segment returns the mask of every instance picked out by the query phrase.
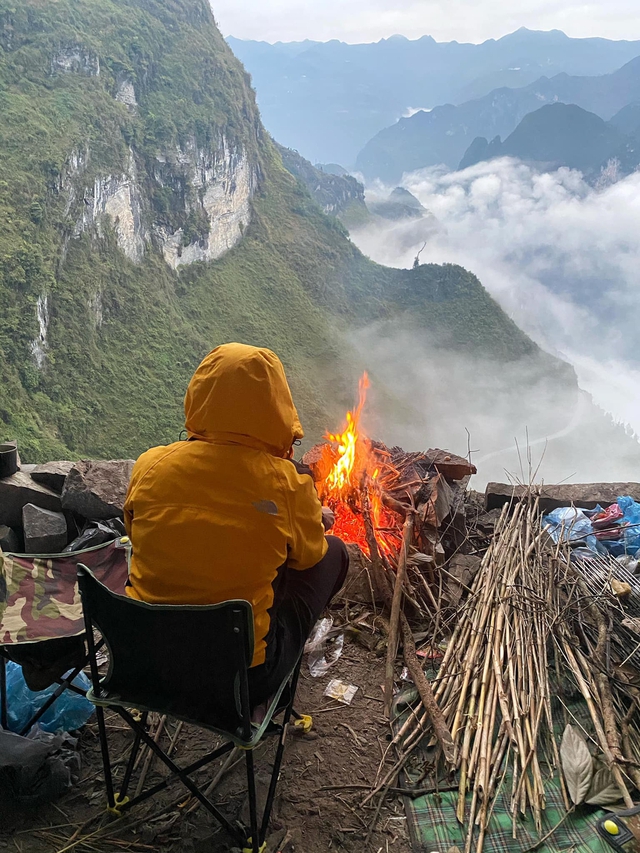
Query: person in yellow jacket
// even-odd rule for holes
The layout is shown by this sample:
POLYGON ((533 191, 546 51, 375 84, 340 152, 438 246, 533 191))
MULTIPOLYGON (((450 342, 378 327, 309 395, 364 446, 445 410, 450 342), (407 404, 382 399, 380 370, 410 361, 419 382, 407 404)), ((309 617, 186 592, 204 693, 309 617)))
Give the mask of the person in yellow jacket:
POLYGON ((212 604, 231 599, 249 600, 254 610, 255 645, 250 681, 254 704, 264 702, 294 665, 315 622, 344 581, 348 567, 348 553, 339 538, 324 535, 323 510, 310 473, 292 461, 294 443, 304 436, 281 361, 271 350, 234 343, 218 346, 201 362, 188 387, 185 402, 187 440, 149 450, 135 463, 125 505, 125 525, 133 547, 128 594, 147 603, 212 604))

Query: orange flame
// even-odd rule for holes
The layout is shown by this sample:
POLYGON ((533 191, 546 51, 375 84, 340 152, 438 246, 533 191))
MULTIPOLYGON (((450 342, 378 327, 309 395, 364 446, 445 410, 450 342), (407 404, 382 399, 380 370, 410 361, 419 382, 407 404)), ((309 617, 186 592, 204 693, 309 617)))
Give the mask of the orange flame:
POLYGON ((327 490, 335 496, 344 497, 348 489, 357 487, 353 477, 357 471, 356 464, 358 455, 361 455, 362 442, 366 440, 365 436, 359 432, 359 422, 366 399, 367 392, 370 385, 366 371, 359 381, 359 404, 353 412, 348 412, 346 417, 347 423, 346 428, 342 434, 327 434, 326 438, 331 442, 337 444, 338 458, 326 481, 327 490))
POLYGON ((332 533, 345 541, 357 544, 369 556, 369 549, 363 513, 364 497, 368 498, 376 540, 381 550, 389 556, 397 552, 397 536, 394 532, 398 526, 397 517, 385 507, 382 498, 385 468, 393 469, 388 462, 381 462, 374 448, 360 426, 360 421, 370 385, 368 376, 365 372, 359 383, 359 401, 354 410, 347 413, 345 429, 340 433, 327 433, 325 437, 333 446, 335 459, 333 466, 320 488, 322 500, 333 509, 336 519, 332 533))

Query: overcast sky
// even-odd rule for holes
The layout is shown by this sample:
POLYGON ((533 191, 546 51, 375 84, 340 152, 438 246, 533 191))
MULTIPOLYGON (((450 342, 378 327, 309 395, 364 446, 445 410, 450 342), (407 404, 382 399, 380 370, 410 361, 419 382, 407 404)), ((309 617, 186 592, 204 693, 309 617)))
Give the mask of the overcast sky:
POLYGON ((500 37, 522 26, 539 30, 561 29, 573 37, 599 36, 614 39, 640 39, 639 0, 598 0, 588 3, 569 2, 565 0, 442 0, 211 0, 214 12, 224 34, 273 42, 309 39, 321 41, 338 39, 349 42, 371 42, 398 33, 414 39, 427 34, 439 41, 451 40, 477 42, 500 37))

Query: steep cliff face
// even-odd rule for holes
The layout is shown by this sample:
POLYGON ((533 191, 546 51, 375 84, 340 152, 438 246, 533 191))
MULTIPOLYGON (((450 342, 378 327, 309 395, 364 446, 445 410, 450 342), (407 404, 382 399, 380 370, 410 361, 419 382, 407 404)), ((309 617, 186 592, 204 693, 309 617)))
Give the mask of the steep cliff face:
POLYGON ((244 147, 233 148, 222 135, 215 149, 200 149, 193 139, 184 148, 180 148, 170 156, 159 155, 153 177, 161 187, 170 187, 177 178, 189 192, 185 200, 185 214, 198 216, 205 226, 199 236, 192 240, 183 226, 174 231, 157 222, 153 224, 153 231, 159 242, 166 262, 174 269, 198 261, 215 261, 237 244, 251 221, 251 201, 258 184, 258 172, 256 164, 252 163, 244 147))
POLYGON ((215 147, 200 148, 193 138, 182 147, 157 153, 150 178, 154 185, 152 191, 172 190, 177 185, 180 198, 176 212, 185 222, 178 227, 172 226, 153 205, 152 199, 146 192, 144 172, 138 166, 136 153, 131 146, 124 171, 120 174, 97 175, 90 186, 87 182, 88 163, 93 156, 88 149, 83 155, 73 154, 60 183, 60 190, 66 197, 66 217, 74 222, 72 239, 89 232, 103 239, 107 228, 113 229, 118 247, 133 263, 141 263, 146 251, 155 247, 160 249, 166 262, 173 269, 199 261, 216 260, 237 244, 251 221, 251 201, 258 184, 258 171, 255 163, 251 163, 244 147, 232 148, 223 135, 215 147), (193 222, 200 228, 194 232, 193 222))
POLYGON ((323 170, 318 167, 314 166, 297 152, 280 145, 276 145, 282 158, 283 164, 287 170, 302 182, 326 214, 334 216, 351 218, 359 215, 360 219, 366 219, 368 215, 365 200, 365 192, 364 187, 358 180, 347 173, 339 174, 323 170))

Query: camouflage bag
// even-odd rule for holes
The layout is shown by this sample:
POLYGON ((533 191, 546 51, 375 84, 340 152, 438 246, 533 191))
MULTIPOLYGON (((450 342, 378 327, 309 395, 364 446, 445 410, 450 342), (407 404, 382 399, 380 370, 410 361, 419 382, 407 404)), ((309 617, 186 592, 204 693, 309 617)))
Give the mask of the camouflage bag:
POLYGON ((123 595, 128 575, 130 544, 127 537, 82 551, 53 555, 32 556, 0 553, 0 646, 37 642, 81 635, 84 631, 83 616, 76 575, 79 562, 88 566, 100 581, 114 592, 123 595))

